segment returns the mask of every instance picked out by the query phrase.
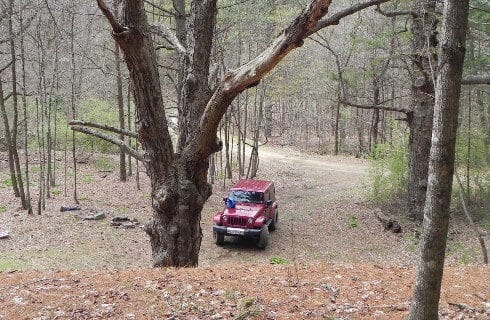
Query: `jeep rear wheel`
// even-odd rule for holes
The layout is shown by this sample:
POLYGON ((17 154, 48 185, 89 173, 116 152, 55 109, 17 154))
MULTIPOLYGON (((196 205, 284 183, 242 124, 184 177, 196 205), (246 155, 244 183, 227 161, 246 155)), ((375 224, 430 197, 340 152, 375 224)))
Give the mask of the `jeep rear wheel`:
POLYGON ((265 249, 267 246, 269 239, 269 233, 268 226, 264 224, 261 229, 260 237, 258 242, 257 245, 260 249, 265 249))
POLYGON ((271 231, 275 231, 277 229, 278 219, 278 214, 280 212, 276 209, 274 216, 274 217, 270 223, 269 226, 269 230, 271 231))
POLYGON ((220 246, 224 244, 224 234, 217 233, 216 231, 213 231, 213 236, 215 244, 220 246))

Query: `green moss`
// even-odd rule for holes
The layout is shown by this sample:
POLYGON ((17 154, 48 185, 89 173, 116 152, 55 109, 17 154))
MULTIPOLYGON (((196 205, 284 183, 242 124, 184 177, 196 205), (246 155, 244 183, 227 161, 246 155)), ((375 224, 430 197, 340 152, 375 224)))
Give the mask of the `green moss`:
POLYGON ((12 180, 9 176, 9 178, 4 179, 2 183, 5 187, 12 187, 13 183, 12 185, 12 180))
POLYGON ((61 190, 60 192, 59 188, 52 188, 51 190, 51 194, 54 195, 59 195, 61 194, 61 190))
POLYGON ((348 221, 347 223, 349 228, 356 228, 358 225, 358 220, 356 216, 352 215, 350 217, 349 215, 348 221))
POLYGON ((82 182, 86 183, 90 183, 94 182, 93 178, 91 174, 83 174, 82 177, 82 182))
POLYGON ((98 157, 95 163, 95 167, 99 170, 113 170, 115 166, 114 165, 110 159, 103 157, 98 157))
POLYGON ((270 259, 270 263, 275 265, 276 264, 289 264, 289 261, 287 259, 279 257, 271 257, 270 259))
POLYGON ((26 261, 20 258, 14 257, 3 254, 0 258, 0 272, 8 272, 18 270, 23 270, 27 268, 27 264, 26 261))

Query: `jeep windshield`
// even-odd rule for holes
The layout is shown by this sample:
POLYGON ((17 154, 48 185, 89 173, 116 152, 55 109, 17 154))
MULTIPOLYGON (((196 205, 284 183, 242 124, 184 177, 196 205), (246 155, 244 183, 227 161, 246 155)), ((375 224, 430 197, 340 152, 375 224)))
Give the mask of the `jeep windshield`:
POLYGON ((239 190, 232 190, 228 198, 232 200, 236 203, 263 203, 264 195, 262 192, 247 191, 239 190))

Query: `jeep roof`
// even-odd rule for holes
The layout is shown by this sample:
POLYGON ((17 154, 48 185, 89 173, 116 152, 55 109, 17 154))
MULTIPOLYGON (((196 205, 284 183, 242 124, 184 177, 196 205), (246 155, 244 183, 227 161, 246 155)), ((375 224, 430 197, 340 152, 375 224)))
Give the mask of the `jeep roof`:
POLYGON ((229 189, 232 190, 238 190, 253 191, 264 192, 273 184, 271 181, 259 180, 240 180, 234 185, 229 189))

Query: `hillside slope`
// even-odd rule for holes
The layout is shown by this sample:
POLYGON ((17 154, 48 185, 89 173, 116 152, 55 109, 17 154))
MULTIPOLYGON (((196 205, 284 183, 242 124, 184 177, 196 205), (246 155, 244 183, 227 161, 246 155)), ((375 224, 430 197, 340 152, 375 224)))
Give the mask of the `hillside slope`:
MULTIPOLYGON (((257 319, 403 319, 408 311, 414 269, 407 267, 385 267, 369 264, 346 264, 314 263, 316 264, 259 265, 243 264, 187 269, 142 269, 134 270, 60 271, 0 273, 0 319, 257 319)), ((441 319, 486 319, 490 317, 489 291, 490 275, 488 267, 467 266, 463 267, 448 267, 445 272, 441 302, 441 319)))

